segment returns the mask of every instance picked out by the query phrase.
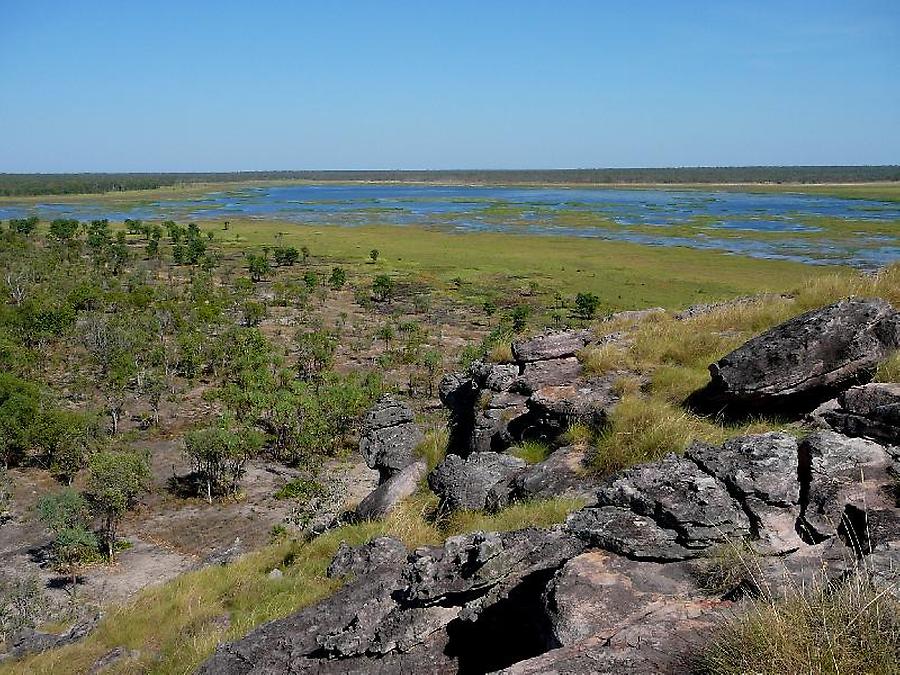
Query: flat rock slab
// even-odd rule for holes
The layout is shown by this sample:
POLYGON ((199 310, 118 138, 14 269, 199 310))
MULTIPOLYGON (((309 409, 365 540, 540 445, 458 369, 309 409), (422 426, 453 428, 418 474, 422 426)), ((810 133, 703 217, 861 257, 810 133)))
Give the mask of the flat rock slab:
POLYGON ((554 332, 549 332, 530 339, 512 344, 512 352, 515 360, 520 363, 529 363, 537 361, 574 356, 580 350, 593 340, 592 332, 586 329, 554 332))

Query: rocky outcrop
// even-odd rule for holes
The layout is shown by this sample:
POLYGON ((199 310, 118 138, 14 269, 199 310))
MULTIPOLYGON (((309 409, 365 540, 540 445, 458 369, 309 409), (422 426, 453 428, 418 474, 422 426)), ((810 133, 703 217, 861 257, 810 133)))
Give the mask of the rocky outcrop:
POLYGON ((526 465, 524 461, 510 455, 488 452, 477 452, 464 459, 457 455, 450 454, 432 471, 428 478, 429 486, 440 499, 443 506, 450 510, 479 510, 485 508, 488 495, 494 486, 524 469, 526 465))
POLYGON ((598 504, 602 506, 616 506, 628 509, 639 515, 652 518, 659 526, 676 531, 678 543, 688 549, 702 549, 731 540, 750 535, 750 522, 740 504, 733 498, 724 485, 687 458, 669 455, 660 461, 628 469, 614 476, 598 493, 598 504))
POLYGON ((821 411, 820 416, 824 423, 845 435, 865 437, 891 445, 900 445, 900 383, 873 383, 862 386, 853 387, 845 392, 821 411))
MULTIPOLYGON (((287 618, 262 626, 241 640, 221 647, 202 669, 203 673, 474 672, 684 672, 692 655, 746 589, 779 595, 823 577, 834 584, 859 568, 882 583, 896 585, 900 560, 900 532, 895 487, 896 460, 887 447, 822 430, 798 442, 791 436, 777 432, 739 437, 718 446, 695 444, 682 457, 670 455, 657 462, 625 470, 602 481, 596 491, 596 504, 573 512, 563 526, 507 532, 477 532, 448 538, 443 545, 409 552, 395 539, 380 538, 360 547, 340 546, 328 570, 329 576, 346 580, 336 594, 287 618), (747 550, 748 557, 714 593, 701 587, 705 568, 715 564, 719 550, 747 550)), ((449 455, 450 467, 509 457, 496 453, 475 453, 467 460, 449 455)), ((535 467, 518 467, 513 483, 535 467)))
POLYGON ((725 408, 734 413, 773 411, 782 414, 792 411, 808 411, 850 386, 868 381, 873 375, 880 361, 900 346, 900 314, 888 303, 879 299, 847 299, 796 317, 752 339, 710 367, 711 380, 708 386, 693 397, 691 403, 697 407, 713 410, 725 408))
POLYGON ((360 451, 368 466, 379 471, 381 484, 386 481, 416 460, 414 450, 425 438, 415 422, 413 412, 407 404, 389 395, 381 397, 367 413, 364 419, 359 444, 360 451))
POLYGON ((751 530, 759 545, 767 547, 767 553, 784 553, 799 548, 802 544, 796 526, 800 511, 800 492, 798 442, 793 436, 781 432, 735 438, 718 447, 698 443, 691 446, 686 452, 686 456, 709 474, 715 477, 741 505, 750 520, 751 530))
POLYGON ((419 483, 425 476, 427 472, 427 465, 423 460, 419 460, 407 466, 380 485, 359 503, 355 511, 356 520, 378 519, 385 517, 404 499, 410 496, 417 490, 419 483))
POLYGON ((589 330, 572 330, 559 332, 548 332, 521 342, 513 342, 512 347, 513 356, 516 362, 523 363, 560 359, 573 356, 594 338, 589 330))
POLYGON ((605 422, 606 412, 619 398, 613 386, 614 377, 586 377, 576 354, 594 339, 587 329, 547 333, 512 345, 514 364, 492 364, 476 361, 467 372, 450 374, 444 377, 439 388, 440 399, 450 411, 450 451, 464 457, 473 452, 501 452, 517 442, 529 439, 554 439, 573 422, 583 422, 596 428, 605 422))
POLYGON ((198 672, 213 675, 296 673, 426 672, 431 673, 481 672, 506 666, 544 651, 535 626, 528 625, 528 615, 540 617, 540 592, 558 567, 584 549, 577 540, 558 530, 525 530, 509 533, 474 533, 449 539, 442 547, 421 548, 409 555, 398 541, 383 537, 358 548, 341 547, 328 571, 330 576, 348 576, 349 581, 332 596, 291 616, 265 624, 237 642, 221 646, 198 672), (482 651, 491 645, 492 653, 482 651))

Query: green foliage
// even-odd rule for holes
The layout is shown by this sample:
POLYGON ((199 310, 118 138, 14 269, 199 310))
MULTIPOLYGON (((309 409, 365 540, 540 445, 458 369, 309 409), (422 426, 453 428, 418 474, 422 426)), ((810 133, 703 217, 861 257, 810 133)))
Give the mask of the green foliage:
POLYGON ((306 502, 315 497, 323 495, 325 490, 322 484, 314 480, 306 478, 298 477, 290 481, 277 490, 275 494, 276 499, 283 500, 290 500, 306 502))
POLYGON ((118 525, 127 510, 133 507, 138 497, 150 487, 151 475, 148 455, 130 451, 104 450, 93 455, 88 464, 89 474, 87 484, 87 491, 93 505, 103 520, 103 529, 105 549, 109 560, 113 560, 116 548, 116 534, 118 525))
POLYGON ((39 501, 37 506, 40 519, 55 536, 51 546, 51 555, 55 569, 72 576, 72 586, 74 590, 78 568, 85 563, 95 559, 98 552, 98 543, 95 535, 90 529, 90 511, 88 503, 81 494, 69 487, 57 493, 45 496, 39 501))
POLYGON ((577 317, 586 320, 594 318, 597 309, 600 303, 600 299, 597 295, 587 292, 582 293, 578 293, 575 298, 575 312, 577 317))
POLYGON ((72 219, 55 219, 50 223, 49 230, 49 236, 61 242, 68 242, 74 239, 77 235, 80 225, 79 221, 72 219))
POLYGON ((513 308, 510 314, 510 318, 512 326, 512 330, 516 333, 521 333, 525 330, 529 318, 531 314, 531 307, 527 305, 521 304, 513 308))
POLYGON ((519 458, 530 464, 535 464, 543 461, 548 458, 552 450, 548 444, 538 441, 524 441, 509 450, 509 454, 519 458))
POLYGON ((332 268, 329 280, 329 284, 332 289, 339 290, 346 284, 347 278, 346 272, 343 267, 336 266, 332 268))
POLYGON ((268 258, 264 255, 252 253, 246 253, 245 257, 247 268, 251 278, 254 282, 258 282, 272 274, 272 268, 268 258))
POLYGON ((292 266, 297 263, 300 257, 300 252, 296 247, 291 246, 287 247, 276 247, 273 251, 273 259, 278 266, 292 266))
POLYGON ((259 453, 263 444, 263 435, 254 429, 244 428, 231 428, 224 423, 218 426, 199 430, 185 434, 185 453, 191 461, 193 472, 205 490, 206 497, 211 502, 214 495, 233 495, 237 493, 247 460, 259 453))
POLYGON ((338 341, 335 336, 323 330, 308 332, 301 330, 295 336, 297 367, 298 375, 302 380, 310 381, 315 379, 332 366, 338 341))
POLYGON ((390 300, 394 292, 395 286, 394 280, 386 274, 382 274, 375 277, 372 288, 373 295, 375 299, 382 302, 390 300))
POLYGON ((30 216, 26 218, 12 219, 9 220, 9 227, 10 231, 22 235, 27 236, 31 234, 36 230, 39 220, 36 216, 30 216))

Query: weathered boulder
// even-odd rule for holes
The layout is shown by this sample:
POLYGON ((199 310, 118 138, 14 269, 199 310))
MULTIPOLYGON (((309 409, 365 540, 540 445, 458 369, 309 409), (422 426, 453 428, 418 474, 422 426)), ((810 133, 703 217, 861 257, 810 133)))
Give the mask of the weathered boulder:
POLYGON ((598 492, 598 505, 618 506, 632 510, 636 514, 651 518, 661 527, 677 531, 677 542, 686 548, 700 549, 750 534, 750 523, 740 504, 730 495, 725 487, 691 460, 670 454, 660 461, 627 469, 613 476, 598 492))
POLYGON ((552 437, 557 436, 573 424, 581 423, 596 429, 600 428, 607 422, 607 411, 621 398, 615 389, 613 378, 607 378, 569 384, 543 387, 533 392, 527 402, 531 415, 531 424, 533 428, 540 429, 545 436, 552 437))
POLYGON ((829 426, 845 435, 867 437, 882 443, 893 445, 900 445, 900 383, 871 383, 866 385, 854 387, 841 394, 833 405, 821 412, 821 417, 829 426))
POLYGON ((890 352, 900 347, 900 314, 886 301, 878 299, 847 299, 796 317, 752 339, 710 367, 711 379, 709 385, 691 399, 695 406, 710 408, 723 407, 736 412, 773 410, 783 414, 792 410, 807 411, 852 385, 863 383, 871 379, 879 362, 890 352))
POLYGON ((383 567, 395 567, 403 564, 406 560, 408 551, 403 543, 393 537, 379 537, 361 546, 351 547, 346 542, 342 542, 331 561, 326 573, 329 578, 335 578, 350 575, 365 575, 383 567))
POLYGON ((424 461, 419 460, 407 466, 380 485, 359 503, 355 511, 356 518, 362 520, 382 518, 392 511, 402 500, 412 495, 416 490, 420 481, 427 474, 427 466, 424 461))
POLYGON ((680 544, 678 534, 675 530, 663 527, 650 517, 637 514, 630 509, 618 506, 587 507, 571 514, 566 521, 565 529, 592 547, 600 548, 634 560, 645 560, 662 562, 683 560, 696 556, 699 551, 686 548, 680 544))
POLYGON ((800 492, 798 448, 797 440, 792 435, 781 433, 767 433, 733 438, 720 447, 695 442, 684 454, 728 488, 729 493, 738 500, 750 518, 752 532, 770 552, 781 553, 797 549, 803 544, 797 532, 797 520, 800 515, 800 492))
POLYGON ((457 455, 450 454, 432 471, 428 478, 429 486, 441 500, 442 505, 453 510, 477 510, 485 508, 488 494, 494 485, 526 467, 524 460, 508 455, 490 452, 477 452, 464 459, 457 455))
POLYGON ((885 447, 866 439, 846 437, 832 431, 819 431, 805 438, 801 443, 803 481, 809 485, 801 518, 801 529, 810 540, 819 541, 837 534, 863 555, 879 544, 900 536, 900 532, 896 532, 900 515, 896 507, 896 479, 894 459, 885 447), (887 527, 873 527, 874 515, 885 511, 887 527))
POLYGON ((544 461, 531 465, 494 485, 486 498, 487 509, 499 510, 516 501, 526 501, 538 499, 549 499, 559 497, 584 499, 588 504, 594 501, 599 481, 585 469, 584 462, 588 447, 583 446, 568 446, 557 449, 544 461))
POLYGON ((611 629, 601 631, 581 641, 552 650, 527 660, 520 661, 498 672, 507 675, 571 675, 583 673, 634 673, 647 674, 691 672, 697 654, 706 644, 712 631, 721 624, 730 604, 715 600, 674 599, 662 600, 648 604, 645 610, 626 619, 611 629))
POLYGON ((379 471, 381 484, 416 460, 414 450, 424 440, 424 436, 414 420, 414 413, 407 404, 389 395, 385 395, 368 411, 364 419, 359 444, 360 451, 368 466, 379 471))
POLYGON ((512 343, 512 351, 515 361, 522 363, 529 363, 543 360, 556 359, 573 356, 593 339, 592 333, 587 329, 552 332, 547 332, 524 341, 512 343))

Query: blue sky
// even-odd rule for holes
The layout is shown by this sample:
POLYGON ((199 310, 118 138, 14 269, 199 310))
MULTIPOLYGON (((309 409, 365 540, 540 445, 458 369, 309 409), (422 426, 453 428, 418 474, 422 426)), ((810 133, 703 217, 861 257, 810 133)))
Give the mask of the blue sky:
POLYGON ((96 171, 385 168, 522 168, 781 164, 900 164, 900 1, 829 2, 579 2, 575 1, 331 2, 190 2, 121 2, 0 0, 0 171, 96 171))

